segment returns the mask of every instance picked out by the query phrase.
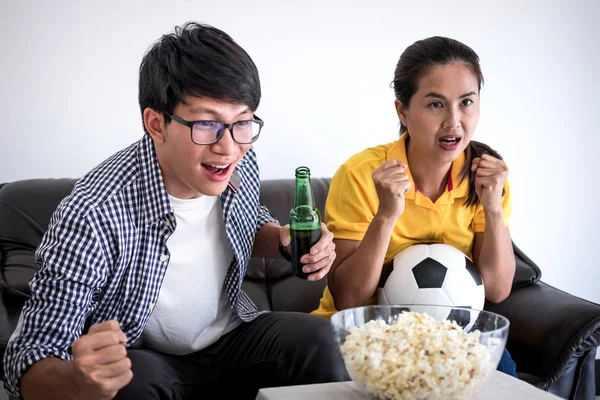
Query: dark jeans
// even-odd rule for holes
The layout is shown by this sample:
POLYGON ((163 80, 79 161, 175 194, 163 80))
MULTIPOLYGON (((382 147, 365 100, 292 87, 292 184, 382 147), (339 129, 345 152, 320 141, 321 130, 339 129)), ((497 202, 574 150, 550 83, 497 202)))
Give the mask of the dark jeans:
POLYGON ((174 400, 207 398, 209 391, 217 390, 218 398, 255 399, 259 388, 279 386, 342 381, 350 380, 340 355, 334 343, 329 320, 305 313, 273 312, 262 315, 250 323, 244 323, 204 350, 184 356, 173 356, 145 349, 129 349, 128 355, 132 362, 133 380, 118 392, 116 399, 164 399, 174 400))
POLYGON ((516 370, 516 365, 514 361, 512 359, 509 352, 505 349, 498 365, 497 370, 505 373, 512 376, 517 377, 516 370))

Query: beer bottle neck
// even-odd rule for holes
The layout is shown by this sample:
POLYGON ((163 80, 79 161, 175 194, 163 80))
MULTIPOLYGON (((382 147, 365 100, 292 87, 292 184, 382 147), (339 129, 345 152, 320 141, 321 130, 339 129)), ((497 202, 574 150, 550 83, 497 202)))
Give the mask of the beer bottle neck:
POLYGON ((294 207, 290 212, 290 228, 295 231, 302 230, 319 230, 321 218, 319 211, 316 207, 312 190, 309 170, 305 167, 299 167, 296 171, 296 183, 294 203, 294 207))
POLYGON ((296 189, 294 207, 305 205, 314 208, 314 198, 311 185, 310 178, 308 177, 296 177, 296 189))

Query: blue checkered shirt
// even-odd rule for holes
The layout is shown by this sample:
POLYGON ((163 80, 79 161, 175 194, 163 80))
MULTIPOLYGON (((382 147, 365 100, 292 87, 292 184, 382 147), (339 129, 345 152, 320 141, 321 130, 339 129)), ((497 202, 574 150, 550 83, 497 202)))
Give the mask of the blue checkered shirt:
MULTIPOLYGON (((19 325, 12 337, 4 356, 5 386, 11 396, 20 398, 19 379, 29 366, 39 360, 50 357, 72 360, 71 345, 82 333, 86 321, 93 324, 113 319, 119 321, 130 345, 139 338, 158 299, 161 285, 169 260, 167 239, 175 230, 176 222, 163 181, 151 138, 147 136, 104 161, 76 183, 72 193, 61 202, 50 220, 49 228, 36 252, 36 257, 41 267, 30 283, 32 295, 23 308, 19 325)), ((267 209, 259 205, 259 172, 255 152, 251 149, 239 163, 226 190, 221 196, 226 234, 234 255, 226 276, 224 286, 233 309, 245 321, 250 321, 261 313, 240 287, 251 255, 256 232, 267 222, 275 221, 267 209)))

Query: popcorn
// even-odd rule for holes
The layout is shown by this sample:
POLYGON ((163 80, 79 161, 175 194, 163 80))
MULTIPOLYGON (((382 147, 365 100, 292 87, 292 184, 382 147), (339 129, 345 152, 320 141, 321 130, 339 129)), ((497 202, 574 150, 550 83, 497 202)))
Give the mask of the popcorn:
POLYGON ((439 321, 425 313, 403 312, 394 321, 389 324, 381 320, 372 320, 361 326, 352 328, 341 347, 346 366, 355 383, 375 399, 390 400, 457 400, 470 398, 475 390, 495 367, 491 360, 491 354, 479 341, 480 331, 466 332, 454 321, 439 321))

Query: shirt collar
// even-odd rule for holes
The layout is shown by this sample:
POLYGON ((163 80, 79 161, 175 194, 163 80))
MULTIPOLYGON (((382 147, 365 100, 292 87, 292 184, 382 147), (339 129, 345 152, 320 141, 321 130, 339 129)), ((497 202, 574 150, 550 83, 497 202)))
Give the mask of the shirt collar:
MULTIPOLYGON (((467 197, 469 189, 469 184, 468 179, 461 180, 461 170, 466 161, 466 155, 463 151, 456 160, 452 163, 451 172, 446 190, 440 199, 441 201, 446 202, 453 203, 454 198, 458 198, 467 197)), ((405 172, 408 176, 411 182, 411 186, 409 192, 405 194, 405 199, 414 200, 416 195, 416 190, 408 162, 406 150, 406 141, 409 134, 405 132, 390 148, 387 153, 387 160, 395 159, 399 160, 408 166, 405 172)))
POLYGON ((145 134, 139 143, 138 152, 138 161, 140 166, 141 190, 143 194, 142 199, 142 205, 144 212, 144 219, 148 225, 152 225, 165 216, 172 213, 172 210, 156 154, 153 141, 149 134, 145 134))

